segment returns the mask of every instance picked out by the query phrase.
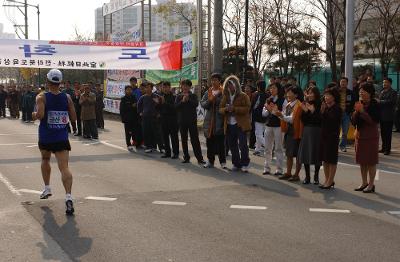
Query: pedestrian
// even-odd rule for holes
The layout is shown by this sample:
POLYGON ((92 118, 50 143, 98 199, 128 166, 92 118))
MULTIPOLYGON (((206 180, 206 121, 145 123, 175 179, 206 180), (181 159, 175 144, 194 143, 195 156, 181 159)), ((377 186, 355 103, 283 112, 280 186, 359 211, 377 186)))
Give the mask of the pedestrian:
POLYGON ((71 192, 73 178, 69 168, 69 152, 71 148, 68 138, 68 132, 66 127, 70 118, 73 122, 76 118, 73 102, 69 95, 60 92, 59 86, 62 80, 62 72, 56 69, 51 69, 47 75, 47 85, 50 91, 39 94, 36 99, 37 111, 32 114, 33 120, 40 120, 39 133, 39 148, 41 152, 42 161, 41 166, 42 175, 45 187, 39 198, 46 199, 52 195, 50 184, 50 179, 51 171, 50 162, 51 154, 54 153, 58 164, 66 194, 65 202, 66 204, 66 214, 71 215, 74 213, 73 200, 71 192))
POLYGON ((334 180, 336 173, 338 158, 338 150, 339 144, 340 128, 342 116, 342 111, 339 104, 340 96, 336 88, 327 88, 324 93, 324 99, 321 108, 322 119, 321 128, 321 141, 323 141, 321 144, 321 159, 323 163, 324 172, 325 180, 324 184, 320 185, 320 189, 329 189, 334 188, 335 184, 334 180))
POLYGON ((396 108, 395 126, 396 129, 395 132, 400 132, 400 93, 398 93, 398 96, 396 106, 397 110, 396 108))
POLYGON ((105 106, 104 103, 104 91, 101 85, 100 84, 96 84, 95 86, 96 90, 95 92, 96 96, 96 104, 95 108, 96 112, 96 122, 97 128, 104 129, 104 120, 103 111, 105 106))
POLYGON ((199 103, 197 96, 190 91, 193 83, 189 80, 181 80, 181 93, 176 96, 175 106, 177 110, 178 118, 178 122, 180 130, 182 147, 183 155, 183 163, 190 163, 190 157, 188 149, 188 133, 190 136, 191 143, 193 150, 194 154, 197 160, 199 165, 203 165, 207 163, 204 161, 201 149, 197 125, 197 108, 199 103))
POLYGON ((75 131, 74 136, 82 136, 82 129, 81 110, 81 104, 79 103, 82 92, 82 87, 79 82, 74 82, 74 94, 72 98, 74 104, 77 117, 76 120, 76 127, 75 131))
POLYGON ((284 95, 284 91, 279 83, 276 83, 269 85, 269 91, 271 95, 265 102, 262 114, 266 119, 266 128, 264 133, 265 145, 265 161, 263 175, 271 175, 271 168, 270 166, 272 161, 273 149, 274 147, 274 153, 276 157, 276 171, 274 174, 279 177, 283 175, 283 164, 284 160, 283 147, 282 140, 283 142, 283 134, 281 126, 281 121, 275 113, 283 110, 283 104, 285 100, 284 95))
POLYGON ((355 101, 355 97, 352 90, 350 89, 349 88, 349 81, 347 77, 342 77, 340 81, 339 91, 340 99, 340 106, 342 110, 343 113, 341 123, 341 128, 342 132, 339 147, 342 152, 347 152, 347 140, 349 128, 350 127, 351 117, 354 107, 355 101))
POLYGON ((161 129, 163 134, 163 138, 165 150, 165 154, 161 158, 166 158, 179 159, 179 142, 178 131, 179 131, 177 115, 175 104, 176 97, 171 88, 171 83, 165 80, 162 84, 161 97, 162 95, 162 103, 160 108, 161 120, 161 129), (170 149, 172 145, 172 150, 170 149))
POLYGON ((6 117, 6 107, 7 93, 4 86, 0 84, 0 117, 6 117))
POLYGON ((25 122, 26 123, 30 123, 32 120, 32 113, 34 110, 35 102, 36 98, 36 94, 32 91, 32 86, 27 86, 27 88, 22 100, 22 106, 24 109, 22 113, 23 113, 23 118, 25 122))
POLYGON ((27 91, 28 86, 23 86, 20 90, 19 95, 19 99, 18 97, 19 103, 19 108, 21 111, 22 115, 21 120, 26 123, 27 121, 26 108, 24 106, 24 97, 27 91))
MULTIPOLYGON (((68 80, 64 82, 64 89, 63 87, 62 92, 67 94, 72 98, 74 98, 74 90, 71 85, 71 82, 68 80)), ((67 127, 69 133, 71 133, 71 126, 72 128, 72 132, 75 133, 77 132, 76 122, 71 122, 71 119, 70 122, 67 127)))
POLYGON ((354 191, 362 191, 365 193, 370 193, 375 192, 375 184, 374 184, 376 173, 376 166, 379 161, 379 134, 378 127, 379 119, 382 115, 380 112, 380 106, 374 98, 375 92, 374 86, 370 83, 361 84, 359 94, 360 98, 360 102, 357 102, 355 106, 355 111, 352 117, 352 121, 356 129, 355 139, 356 161, 360 166, 361 172, 362 184, 354 191))
POLYGON ((392 134, 394 121, 397 96, 397 92, 392 89, 392 78, 387 78, 383 80, 383 89, 380 94, 379 98, 380 116, 380 126, 382 143, 382 147, 379 152, 385 155, 390 155, 391 151, 392 138, 392 134))
MULTIPOLYGON (((144 148, 143 141, 143 135, 142 131, 143 131, 141 123, 141 118, 138 114, 137 118, 137 122, 135 124, 134 133, 134 139, 133 143, 136 147, 136 149, 142 149, 144 148)), ((137 78, 135 77, 131 77, 130 80, 130 84, 132 88, 132 93, 135 97, 137 102, 140 99, 143 93, 141 91, 138 87, 137 78)))
POLYGON ((263 109, 269 94, 266 93, 266 81, 257 81, 257 93, 254 98, 252 105, 252 122, 254 122, 254 131, 256 140, 255 147, 255 151, 252 155, 260 156, 262 155, 265 147, 265 141, 264 134, 266 125, 266 118, 263 114, 263 109))
POLYGON ((150 153, 156 150, 157 144, 156 124, 159 107, 161 103, 161 97, 157 95, 152 92, 153 90, 154 84, 150 82, 145 83, 145 92, 143 96, 139 99, 138 104, 138 112, 141 118, 142 122, 142 126, 144 138, 144 143, 146 148, 145 151, 146 153, 150 153))
POLYGON ((20 111, 19 102, 19 93, 17 90, 15 85, 12 85, 8 94, 8 99, 10 115, 11 118, 15 118, 19 119, 19 109, 20 111))
POLYGON ((133 95, 131 86, 127 85, 125 88, 125 96, 121 97, 120 110, 120 114, 123 125, 124 123, 125 136, 127 148, 131 153, 134 149, 132 142, 135 140, 136 128, 138 128, 137 124, 138 120, 137 105, 137 98, 133 95))
POLYGON ((278 110, 277 106, 275 106, 275 113, 281 120, 282 129, 285 133, 284 138, 285 153, 287 160, 287 170, 285 174, 279 177, 280 180, 286 180, 295 182, 300 180, 299 175, 301 168, 301 164, 298 159, 296 160, 295 171, 294 175, 292 175, 292 170, 294 162, 294 158, 297 158, 298 152, 303 130, 303 125, 301 121, 301 117, 302 111, 301 106, 301 102, 298 97, 301 96, 301 92, 300 88, 293 86, 286 88, 286 97, 287 103, 283 106, 283 110, 281 111, 278 110))
POLYGON ((255 97, 257 94, 257 92, 254 92, 251 84, 247 83, 243 88, 243 90, 249 98, 251 103, 250 111, 251 125, 251 130, 249 133, 248 138, 249 148, 256 150, 256 142, 257 141, 255 131, 255 122, 253 118, 252 117, 252 112, 253 106, 255 103, 255 97))
POLYGON ((301 105, 302 110, 301 119, 304 127, 303 129, 302 138, 299 146, 298 159, 301 164, 304 164, 306 175, 305 179, 303 180, 303 184, 310 184, 311 180, 310 175, 310 166, 314 164, 314 177, 313 181, 314 185, 319 185, 319 173, 321 165, 320 151, 321 133, 321 98, 319 90, 317 87, 310 87, 305 94, 305 101, 301 105))
POLYGON ((208 161, 204 166, 204 168, 210 168, 214 167, 215 155, 218 155, 219 161, 222 168, 226 170, 226 162, 225 141, 223 117, 219 110, 220 104, 223 96, 222 79, 222 75, 218 73, 214 73, 211 77, 211 86, 204 94, 200 103, 205 110, 205 116, 203 124, 203 131, 206 138, 207 152, 207 157, 208 161))
POLYGON ((96 103, 96 96, 91 90, 91 89, 90 85, 84 83, 83 88, 83 92, 81 95, 79 102, 81 106, 81 118, 83 122, 83 137, 87 139, 98 139, 98 132, 96 124, 96 113, 95 109, 96 103))
POLYGON ((250 98, 240 89, 240 81, 236 76, 230 75, 225 81, 223 85, 224 93, 220 106, 220 112, 224 117, 224 132, 227 137, 228 142, 232 155, 232 162, 233 166, 232 170, 235 171, 241 170, 247 173, 249 169, 250 160, 249 155, 249 148, 247 142, 247 132, 251 131, 250 111, 251 105, 250 98))

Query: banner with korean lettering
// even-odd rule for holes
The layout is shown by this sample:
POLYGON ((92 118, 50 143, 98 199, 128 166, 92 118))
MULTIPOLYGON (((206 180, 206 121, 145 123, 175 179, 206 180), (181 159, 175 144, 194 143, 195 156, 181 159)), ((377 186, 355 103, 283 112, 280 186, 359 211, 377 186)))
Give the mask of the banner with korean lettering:
POLYGON ((197 56, 196 51, 196 42, 197 44, 196 38, 196 34, 192 34, 187 36, 186 36, 177 40, 178 41, 182 41, 182 58, 184 59, 189 58, 193 58, 197 56))
POLYGON ((104 104, 105 106, 104 111, 112 113, 119 114, 120 112, 120 100, 119 100, 104 98, 104 104))
POLYGON ((109 81, 109 79, 106 83, 106 90, 105 97, 112 98, 120 98, 124 96, 125 94, 125 86, 130 85, 130 83, 129 82, 113 81, 109 81))
POLYGON ((39 68, 56 68, 60 69, 117 70, 177 70, 181 69, 182 63, 182 41, 164 42, 89 42, 67 41, 45 41, 14 39, 0 39, 0 67, 39 68))
POLYGON ((105 16, 113 13, 123 9, 130 6, 134 5, 138 3, 143 2, 143 0, 111 0, 110 3, 104 4, 103 7, 103 16, 105 16))

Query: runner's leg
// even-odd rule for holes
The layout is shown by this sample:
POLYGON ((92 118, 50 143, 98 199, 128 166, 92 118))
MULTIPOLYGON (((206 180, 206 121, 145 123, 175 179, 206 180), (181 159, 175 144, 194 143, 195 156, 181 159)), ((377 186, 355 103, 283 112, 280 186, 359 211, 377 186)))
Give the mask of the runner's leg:
POLYGON ((41 151, 42 159, 41 164, 41 168, 42 176, 45 186, 49 186, 50 181, 51 167, 50 165, 51 153, 50 151, 42 150, 41 151))
POLYGON ((66 193, 67 194, 71 194, 72 184, 73 180, 72 175, 70 171, 68 166, 69 156, 69 151, 59 151, 61 152, 56 152, 55 154, 60 172, 62 176, 62 180, 66 193))

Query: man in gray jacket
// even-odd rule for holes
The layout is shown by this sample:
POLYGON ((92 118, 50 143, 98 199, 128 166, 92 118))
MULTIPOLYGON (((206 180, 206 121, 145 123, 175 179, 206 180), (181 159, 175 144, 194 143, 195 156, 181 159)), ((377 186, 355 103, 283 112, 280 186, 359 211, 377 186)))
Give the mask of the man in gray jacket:
POLYGON ((223 123, 224 124, 223 116, 219 112, 219 106, 223 96, 222 79, 222 75, 215 73, 211 76, 211 80, 212 86, 205 93, 200 103, 201 105, 206 111, 203 127, 204 134, 206 138, 207 150, 207 156, 208 160, 204 166, 204 168, 211 168, 214 166, 215 156, 217 153, 222 168, 226 169, 225 139, 223 123))
POLYGON ((391 144, 393 127, 395 115, 395 111, 397 96, 397 92, 392 89, 392 78, 386 78, 383 82, 383 89, 380 94, 379 98, 380 110, 380 124, 382 143, 382 148, 379 153, 383 153, 386 155, 390 155, 391 151, 391 144))

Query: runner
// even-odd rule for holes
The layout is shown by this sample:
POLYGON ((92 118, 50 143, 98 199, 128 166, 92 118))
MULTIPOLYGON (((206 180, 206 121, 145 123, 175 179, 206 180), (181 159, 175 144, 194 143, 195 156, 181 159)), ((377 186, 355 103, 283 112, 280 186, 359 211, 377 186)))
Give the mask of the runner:
POLYGON ((76 114, 72 100, 70 96, 61 92, 59 86, 62 80, 62 73, 57 69, 51 69, 47 75, 47 80, 48 92, 44 92, 38 95, 36 101, 37 111, 32 114, 33 120, 40 120, 39 133, 39 147, 42 157, 41 169, 44 182, 45 188, 40 197, 42 199, 46 199, 52 195, 50 185, 50 178, 51 170, 50 163, 51 153, 55 154, 60 172, 62 175, 62 180, 66 193, 66 214, 71 216, 74 212, 73 202, 71 194, 72 180, 72 175, 68 167, 69 155, 71 148, 68 138, 68 133, 67 126, 70 118, 72 122, 76 121, 76 114))

